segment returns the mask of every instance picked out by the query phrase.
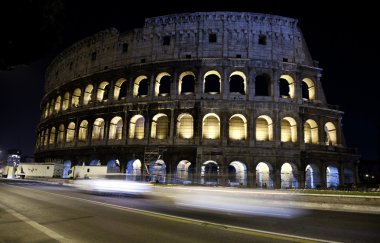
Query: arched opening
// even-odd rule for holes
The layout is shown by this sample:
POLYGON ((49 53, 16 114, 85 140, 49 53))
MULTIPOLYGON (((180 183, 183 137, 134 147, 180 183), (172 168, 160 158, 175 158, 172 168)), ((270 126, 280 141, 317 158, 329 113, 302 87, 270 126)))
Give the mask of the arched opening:
POLYGON ((292 77, 288 75, 281 75, 280 80, 280 97, 283 98, 294 98, 295 90, 295 85, 294 81, 292 77))
POLYGON ((195 77, 194 73, 190 71, 182 72, 179 78, 179 87, 178 85, 179 90, 179 94, 190 95, 194 93, 195 81, 195 77))
POLYGON ((177 119, 177 136, 180 138, 184 139, 188 139, 193 138, 194 130, 194 123, 193 118, 190 114, 186 113, 182 113, 184 114, 180 114, 177 119))
POLYGON ((70 122, 67 128, 66 138, 66 142, 72 142, 74 141, 75 129, 75 124, 74 122, 70 122))
POLYGON ((70 160, 66 160, 65 162, 64 160, 63 167, 63 171, 62 178, 68 178, 69 176, 69 175, 71 168, 71 164, 72 164, 70 160))
POLYGON ((246 94, 246 77, 244 73, 240 71, 234 71, 230 76, 230 92, 235 92, 244 95, 246 94))
POLYGON ((43 111, 43 117, 46 118, 48 117, 49 113, 49 102, 47 102, 43 111))
POLYGON ((271 87, 270 79, 269 75, 265 74, 261 74, 261 75, 256 76, 255 81, 255 96, 271 96, 271 91, 270 93, 271 87))
POLYGON ((314 100, 315 98, 315 88, 314 83, 311 79, 307 78, 304 78, 302 81, 302 98, 305 100, 314 100))
POLYGON ((96 159, 94 159, 89 162, 89 166, 101 166, 101 164, 100 160, 96 159))
POLYGON ((246 186, 247 184, 247 169, 245 164, 239 161, 234 161, 230 163, 228 171, 228 182, 230 186, 246 186))
POLYGON ((229 138, 233 140, 245 140, 247 137, 247 121, 245 117, 243 115, 239 114, 236 114, 232 116, 229 121, 229 138))
POLYGON ((65 111, 68 109, 69 105, 69 99, 70 95, 69 92, 66 92, 64 95, 62 105, 62 110, 65 111))
POLYGON ((165 139, 168 137, 169 133, 169 123, 168 116, 162 113, 159 113, 154 116, 152 120, 151 134, 151 138, 161 139, 165 139))
POLYGON ((120 140, 122 139, 123 121, 121 117, 119 116, 117 116, 113 118, 110 123, 109 134, 109 139, 112 140, 120 140))
POLYGON ((219 168, 218 164, 214 161, 210 160, 205 162, 204 162, 202 166, 201 167, 201 184, 207 184, 214 185, 218 184, 219 168))
POLYGON ((114 100, 121 100, 126 98, 127 92, 127 83, 125 79, 120 79, 115 83, 114 90, 114 100))
POLYGON ((54 100, 53 98, 50 102, 49 109, 49 115, 53 114, 55 101, 54 100))
POLYGON ((326 145, 330 145, 334 146, 337 145, 337 136, 336 129, 335 125, 331 122, 327 122, 324 127, 325 135, 326 138, 325 143, 326 145))
POLYGON ((297 142, 297 127, 296 122, 293 118, 289 117, 284 117, 281 121, 281 142, 293 142, 293 143, 297 142))
POLYGON ((88 121, 86 120, 82 120, 84 121, 81 121, 79 128, 78 141, 79 141, 83 142, 87 140, 87 135, 88 125, 88 121))
POLYGON ((257 166, 256 167, 256 187, 259 188, 273 188, 273 169, 269 162, 259 162, 257 166))
POLYGON ((58 132, 58 144, 62 144, 64 142, 65 128, 65 127, 62 123, 59 127, 58 132))
POLYGON ((214 113, 210 113, 206 115, 205 115, 203 119, 202 134, 202 138, 207 139, 219 139, 220 137, 220 118, 214 113))
POLYGON ((169 96, 170 94, 170 90, 172 78, 170 74, 165 72, 161 72, 163 73, 158 74, 156 78, 155 89, 155 96, 169 96))
POLYGON ((298 171, 296 166, 294 165, 296 164, 285 162, 281 167, 281 188, 284 189, 294 189, 298 188, 298 171))
POLYGON ((176 171, 176 179, 177 183, 184 184, 188 184, 192 183, 191 180, 191 179, 189 174, 191 174, 191 167, 192 163, 187 160, 182 160, 178 163, 176 171))
POLYGON ((304 142, 306 143, 317 144, 319 143, 318 138, 318 127, 317 123, 313 120, 311 119, 307 119, 304 125, 304 142))
POLYGON ((344 168, 344 183, 347 184, 353 184, 354 182, 354 174, 352 169, 350 168, 344 168))
POLYGON ((56 132, 56 128, 54 127, 52 127, 50 132, 49 143, 51 145, 55 144, 56 132))
POLYGON ((221 76, 217 71, 213 70, 212 71, 208 71, 204 76, 204 93, 213 94, 220 94, 221 92, 221 76))
POLYGON ((269 116, 265 115, 260 115, 256 120, 256 140, 259 141, 273 141, 273 125, 272 120, 269 116))
POLYGON ((107 163, 107 173, 119 173, 120 171, 120 163, 118 159, 114 159, 116 160, 109 160, 107 163))
POLYGON ((132 160, 128 161, 126 171, 126 176, 127 180, 136 181, 141 181, 141 170, 142 164, 140 160, 138 159, 134 160, 132 160))
POLYGON ((92 138, 92 140, 103 140, 104 138, 104 132, 105 124, 104 119, 100 118, 98 118, 94 121, 93 125, 92 138))
POLYGON ((84 106, 85 105, 87 105, 92 102, 92 95, 93 89, 93 85, 89 84, 85 89, 83 101, 84 106))
POLYGON ((61 108, 61 96, 58 96, 55 102, 55 109, 54 109, 57 114, 60 110, 61 108))
POLYGON ((339 185, 339 172, 337 167, 333 165, 331 165, 326 168, 326 185, 328 189, 337 189, 339 185))
POLYGON ((305 173, 306 171, 305 183, 305 188, 308 189, 320 188, 320 173, 318 167, 314 164, 309 164, 306 166, 305 173))
POLYGON ((137 77, 134 82, 133 92, 133 96, 136 97, 144 97, 148 95, 148 80, 147 76, 142 75, 138 77, 137 77))
POLYGON ((166 165, 164 161, 159 159, 153 162, 149 165, 150 181, 153 182, 165 183, 166 181, 166 165))
POLYGON ((80 103, 81 90, 78 88, 76 88, 73 93, 72 98, 72 107, 79 107, 80 103))
POLYGON ((46 129, 45 133, 44 134, 44 146, 47 146, 48 145, 49 137, 49 129, 46 129))
POLYGON ((110 87, 109 82, 105 81, 104 81, 99 84, 97 92, 97 101, 100 102, 107 102, 109 97, 109 91, 110 87))
POLYGON ((130 121, 129 132, 129 138, 132 139, 143 139, 144 137, 144 130, 145 120, 143 116, 141 115, 136 115, 132 117, 130 121))

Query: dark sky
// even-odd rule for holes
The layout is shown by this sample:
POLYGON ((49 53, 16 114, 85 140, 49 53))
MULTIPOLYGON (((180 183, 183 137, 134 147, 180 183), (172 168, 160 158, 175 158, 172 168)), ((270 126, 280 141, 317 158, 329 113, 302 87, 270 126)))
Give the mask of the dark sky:
MULTIPOLYGON (((40 118, 40 102, 43 95, 44 77, 45 68, 55 55, 74 42, 99 31, 111 27, 115 27, 122 32, 132 28, 142 27, 145 17, 157 16, 174 13, 204 11, 237 11, 267 13, 297 18, 307 43, 313 59, 319 61, 320 67, 324 69, 322 79, 323 87, 329 104, 339 105, 340 109, 345 112, 343 119, 343 129, 347 143, 351 147, 357 147, 364 159, 378 160, 379 151, 379 111, 377 98, 380 89, 376 88, 376 82, 380 82, 378 72, 380 65, 380 41, 378 35, 379 29, 377 8, 368 2, 363 1, 355 4, 344 1, 340 3, 333 1, 258 1, 236 0, 225 3, 218 1, 197 1, 158 1, 154 4, 147 1, 141 1, 135 2, 133 7, 128 5, 128 1, 64 1, 64 19, 59 44, 45 55, 32 61, 30 65, 17 66, 13 71, 0 71, 0 119, 0 149, 7 149, 14 148, 21 149, 23 155, 32 155, 35 143, 35 130, 40 118)), ((19 21, 29 21, 20 17, 19 21)), ((34 33, 38 39, 39 32, 34 33)), ((27 35, 24 41, 28 41, 27 35)))

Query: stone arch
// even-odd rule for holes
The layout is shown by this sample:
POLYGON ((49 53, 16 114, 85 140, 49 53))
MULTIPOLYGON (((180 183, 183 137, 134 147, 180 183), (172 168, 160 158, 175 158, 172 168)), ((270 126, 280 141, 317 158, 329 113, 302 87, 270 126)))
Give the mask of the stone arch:
POLYGON ((65 132, 65 128, 64 124, 60 124, 58 131, 58 141, 57 139, 58 144, 62 144, 64 141, 65 132))
POLYGON ((238 161, 234 161, 229 164, 228 173, 228 181, 230 186, 246 186, 247 184, 247 169, 246 165, 242 162, 238 161))
POLYGON ((103 118, 98 118, 94 121, 92 131, 92 140, 103 140, 104 138, 105 126, 105 122, 103 118))
POLYGON ((47 102, 45 106, 44 110, 43 114, 44 112, 44 118, 47 118, 49 114, 49 102, 47 102))
POLYGON ((216 70, 213 70, 206 72, 204 76, 203 91, 203 93, 216 94, 220 94, 221 92, 221 75, 216 70))
POLYGON ((244 95, 246 94, 247 80, 246 76, 243 72, 239 71, 234 71, 234 72, 230 74, 229 81, 230 92, 236 92, 241 94, 244 95))
POLYGON ((159 113, 155 115, 152 120, 151 133, 151 138, 160 139, 164 139, 168 138, 169 132, 169 122, 167 114, 159 113))
POLYGON ((55 105, 55 109, 54 107, 55 113, 58 113, 60 111, 61 107, 61 96, 59 96, 56 98, 55 105))
POLYGON ((99 159, 93 159, 89 162, 89 166, 101 166, 101 163, 99 159))
POLYGON ((114 97, 113 97, 115 101, 125 99, 127 94, 127 87, 128 83, 125 78, 121 78, 117 80, 114 87, 114 97))
POLYGON ((119 173, 120 171, 120 163, 118 159, 112 159, 107 162, 107 173, 119 173))
POLYGON ((272 165, 268 162, 259 162, 256 167, 256 187, 259 188, 273 188, 273 169, 272 165))
POLYGON ((79 127, 78 140, 79 141, 83 142, 87 140, 88 123, 88 121, 86 120, 82 120, 79 127))
POLYGON ((307 189, 311 189, 320 188, 321 184, 320 183, 320 174, 319 169, 315 164, 311 163, 307 165, 305 171, 305 188, 307 189))
POLYGON ((267 74, 260 74, 255 77, 255 96, 271 96, 271 80, 269 75, 267 74))
POLYGON ((302 80, 302 98, 306 100, 311 100, 311 101, 315 99, 315 86, 313 80, 312 80, 309 78, 305 78, 303 79, 302 80))
POLYGON ((209 113, 205 115, 203 119, 202 134, 202 138, 209 139, 219 139, 220 137, 220 120, 219 116, 214 113, 209 113))
POLYGON ((193 138, 194 132, 194 120, 192 116, 188 113, 183 113, 179 115, 177 119, 177 136, 178 138, 187 139, 193 138))
POLYGON ((186 160, 182 160, 177 164, 176 171, 176 177, 177 183, 183 184, 187 184, 191 183, 190 178, 191 168, 192 164, 190 161, 186 160))
POLYGON ((52 115, 54 110, 54 106, 55 102, 53 98, 50 102, 48 115, 52 115))
POLYGON ((47 127, 44 134, 44 144, 42 145, 47 146, 48 145, 49 139, 49 130, 47 127))
POLYGON ((130 119, 129 134, 129 138, 132 139, 143 139, 144 137, 144 132, 145 120, 143 116, 141 115, 135 115, 130 119))
POLYGON ((66 142, 72 142, 74 141, 75 131, 75 124, 74 122, 70 122, 67 128, 66 137, 66 142))
POLYGON ((233 140, 246 140, 247 136, 247 119, 241 114, 236 114, 232 116, 231 117, 229 121, 229 138, 233 140))
POLYGON ((193 72, 189 71, 185 71, 180 74, 179 78, 178 93, 180 94, 189 95, 194 93, 195 83, 195 75, 193 72))
POLYGON ((298 180, 298 171, 297 167, 294 163, 290 162, 285 162, 281 167, 281 188, 284 189, 296 189, 299 187, 298 180))
POLYGON ((260 116, 256 118, 256 140, 259 141, 273 141, 273 124, 272 120, 269 116, 265 115, 260 115, 260 116))
POLYGON ((97 101, 100 102, 107 102, 109 97, 110 86, 109 82, 105 81, 103 81, 98 85, 97 94, 97 101))
POLYGON ((63 167, 63 171, 62 178, 69 178, 70 170, 71 170, 72 162, 70 160, 66 160, 65 162, 64 160, 63 167))
POLYGON ((306 143, 317 144, 319 143, 318 134, 318 127, 317 123, 313 120, 311 119, 307 119, 304 125, 304 142, 306 143))
POLYGON ((330 164, 330 165, 326 167, 326 187, 329 189, 337 189, 339 185, 339 171, 337 166, 332 164, 330 164))
POLYGON ((81 91, 79 88, 77 88, 73 91, 72 100, 72 104, 71 104, 73 108, 79 107, 80 103, 81 91))
POLYGON ((297 125, 295 119, 291 117, 284 117, 281 121, 281 142, 293 142, 293 143, 297 142, 297 125))
POLYGON ((87 105, 92 102, 92 96, 93 90, 94 88, 92 84, 90 84, 86 86, 84 94, 83 103, 85 105, 87 105))
POLYGON ((280 80, 280 97, 283 98, 292 98, 292 100, 295 96, 295 83, 293 78, 289 75, 281 75, 280 80))
POLYGON ((115 116, 111 121, 109 126, 109 139, 114 140, 120 140, 122 139, 123 123, 123 119, 119 116, 115 116))
POLYGON ((69 108, 69 102, 70 94, 69 92, 65 92, 64 97, 63 95, 62 110, 65 111, 69 108))
POLYGON ((217 162, 212 160, 207 160, 209 161, 204 162, 201 167, 201 184, 211 184, 215 185, 220 183, 218 181, 219 173, 219 166, 217 162))
POLYGON ((162 72, 158 74, 156 78, 155 89, 155 96, 168 96, 170 95, 170 91, 172 78, 170 74, 166 72, 162 72))
POLYGON ((337 145, 337 137, 336 126, 331 122, 327 122, 324 126, 325 135, 326 139, 325 141, 326 145, 333 145, 333 146, 337 145))
POLYGON ((50 131, 49 144, 49 145, 53 145, 55 143, 56 133, 56 128, 53 126, 50 131))
POLYGON ((147 76, 143 75, 140 75, 135 79, 133 89, 133 97, 144 97, 148 95, 148 80, 147 76))
POLYGON ((166 165, 164 161, 160 159, 158 159, 149 165, 150 181, 155 182, 165 183, 166 181, 166 165))
POLYGON ((136 181, 140 181, 141 179, 141 172, 142 164, 140 160, 139 159, 136 159, 128 161, 126 171, 126 176, 127 180, 136 181))

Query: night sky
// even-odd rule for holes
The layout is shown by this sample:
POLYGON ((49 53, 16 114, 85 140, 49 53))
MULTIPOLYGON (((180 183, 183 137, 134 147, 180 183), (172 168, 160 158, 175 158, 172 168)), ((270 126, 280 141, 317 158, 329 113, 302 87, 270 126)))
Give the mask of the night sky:
MULTIPOLYGON (((319 61, 319 66, 324 70, 322 74, 322 83, 328 103, 338 105, 345 114, 343 118, 343 129, 348 147, 358 147, 363 159, 377 160, 379 155, 379 111, 377 97, 380 97, 376 82, 380 83, 378 71, 380 67, 380 47, 378 19, 377 7, 360 2, 364 5, 348 3, 343 0, 339 6, 331 6, 334 1, 241 1, 235 0, 225 4, 218 1, 210 1, 205 7, 205 1, 157 1, 153 5, 147 1, 137 1, 133 7, 127 5, 127 1, 113 1, 109 0, 104 2, 90 1, 63 1, 63 19, 58 33, 59 41, 55 47, 32 59, 29 65, 19 65, 10 71, 0 71, 0 151, 15 148, 21 150, 23 155, 33 155, 35 143, 35 130, 40 118, 40 102, 44 94, 44 72, 49 62, 62 50, 75 42, 104 29, 111 27, 115 27, 121 32, 134 28, 142 28, 144 21, 144 17, 149 17, 175 13, 203 11, 236 11, 265 13, 297 18, 307 43, 313 59, 319 61)), ((21 34, 29 28, 22 25, 31 20, 21 15, 7 23, 8 27, 14 27, 21 34)), ((44 36, 39 36, 40 31, 33 31, 33 37, 45 45, 49 44, 44 36)), ((14 7, 8 9, 3 6, 1 11, 8 11, 8 15, 15 11, 14 7)), ((28 43, 28 36, 22 36, 23 40, 28 43)))

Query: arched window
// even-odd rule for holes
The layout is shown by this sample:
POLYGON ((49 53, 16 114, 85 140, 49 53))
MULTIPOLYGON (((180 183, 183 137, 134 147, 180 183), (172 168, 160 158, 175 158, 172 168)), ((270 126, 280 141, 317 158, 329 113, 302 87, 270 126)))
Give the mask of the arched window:
POLYGON ((272 119, 268 116, 264 115, 260 115, 256 120, 256 140, 259 141, 273 141, 273 124, 272 119))
POLYGON ((52 145, 55 143, 56 132, 56 128, 54 127, 52 127, 50 133, 49 144, 52 145))
POLYGON ((54 110, 55 102, 53 98, 50 102, 49 109, 49 115, 52 115, 54 110))
POLYGON ((283 98, 294 98, 295 90, 295 85, 294 81, 292 77, 288 75, 282 75, 280 78, 280 97, 283 98))
POLYGON ((74 141, 75 129, 75 124, 74 122, 70 122, 67 128, 66 138, 66 142, 72 142, 74 141))
POLYGON ((65 128, 65 127, 62 123, 59 127, 58 134, 58 144, 62 144, 64 142, 65 128))
POLYGON ((94 121, 93 125, 92 138, 94 140, 103 140, 104 138, 104 132, 105 124, 104 119, 100 118, 98 118, 94 121))
POLYGON ((219 139, 220 137, 220 120, 218 116, 214 113, 210 113, 206 115, 205 115, 203 119, 202 134, 202 138, 209 139, 219 139))
POLYGON ((315 88, 314 83, 311 79, 307 78, 304 78, 302 81, 302 98, 306 100, 314 100, 315 98, 315 88))
POLYGON ((286 162, 281 167, 281 188, 284 189, 294 189, 298 188, 298 170, 295 164, 286 162))
POLYGON ((270 77, 266 74, 262 74, 255 77, 255 96, 271 96, 271 86, 270 77))
POLYGON ((92 102, 92 95, 93 89, 93 85, 90 84, 88 85, 87 86, 84 93, 84 97, 83 104, 86 105, 92 102))
POLYGON ((158 113, 160 114, 155 115, 152 120, 151 134, 151 138, 161 139, 165 139, 168 137, 169 131, 169 125, 168 116, 162 113, 158 113))
POLYGON ((331 122, 327 122, 324 127, 326 140, 325 141, 326 145, 337 145, 337 136, 336 129, 335 125, 331 122))
POLYGON ((49 114, 49 102, 47 102, 44 109, 43 114, 44 112, 44 118, 47 118, 49 114))
POLYGON ((247 121, 245 117, 243 115, 239 114, 236 114, 232 116, 229 121, 229 138, 233 140, 245 140, 247 137, 247 121))
POLYGON ((123 121, 121 117, 119 116, 117 116, 113 118, 110 123, 109 135, 109 139, 121 140, 122 139, 123 121))
POLYGON ((193 138, 194 130, 194 124, 193 118, 190 114, 186 113, 182 114, 180 114, 177 119, 177 136, 180 138, 186 139, 193 138))
POLYGON ((73 93, 72 98, 72 107, 78 107, 80 105, 80 101, 81 91, 79 88, 76 88, 73 93))
POLYGON ((181 73, 181 75, 179 77, 178 93, 180 94, 189 95, 194 93, 195 81, 195 77, 194 73, 190 71, 188 71, 181 73))
POLYGON ((296 122, 293 118, 289 117, 284 117, 281 121, 281 142, 293 142, 293 143, 297 142, 297 127, 296 122))
POLYGON ((310 119, 309 119, 305 122, 304 127, 304 142, 307 143, 318 144, 318 126, 317 124, 314 120, 310 119))
POLYGON ((221 92, 221 76, 217 71, 213 70, 212 71, 208 71, 204 76, 204 93, 215 94, 220 94, 221 92))
POLYGON ((246 77, 244 73, 240 71, 236 71, 232 73, 231 72, 230 79, 230 92, 235 92, 244 95, 246 94, 246 77))
POLYGON ((144 137, 144 130, 145 120, 143 116, 141 115, 136 115, 132 117, 130 121, 129 132, 129 138, 132 139, 143 139, 144 137))
POLYGON ((97 101, 100 102, 106 102, 108 101, 110 85, 109 84, 107 81, 104 81, 99 84, 97 92, 97 101))
POLYGON ((70 96, 69 92, 66 92, 64 95, 62 105, 62 110, 64 111, 68 109, 69 105, 69 100, 70 96))
POLYGON ((58 113, 60 111, 61 107, 61 96, 59 96, 56 98, 55 105, 55 112, 58 113))
POLYGON ((136 97, 144 97, 148 95, 148 80, 147 76, 142 75, 142 76, 137 77, 135 80, 133 90, 133 96, 136 97))
POLYGON ((86 141, 87 139, 88 122, 87 120, 83 120, 80 124, 78 138, 79 141, 86 141))
POLYGON ((158 74, 156 78, 155 89, 155 96, 166 96, 170 95, 170 90, 172 78, 170 74, 165 72, 161 72, 163 73, 158 74))
POLYGON ((120 100, 125 99, 125 98, 127 94, 127 83, 125 79, 120 79, 115 83, 114 92, 114 100, 120 100))

